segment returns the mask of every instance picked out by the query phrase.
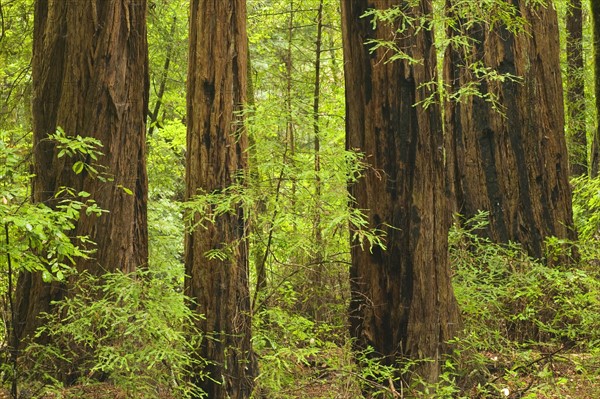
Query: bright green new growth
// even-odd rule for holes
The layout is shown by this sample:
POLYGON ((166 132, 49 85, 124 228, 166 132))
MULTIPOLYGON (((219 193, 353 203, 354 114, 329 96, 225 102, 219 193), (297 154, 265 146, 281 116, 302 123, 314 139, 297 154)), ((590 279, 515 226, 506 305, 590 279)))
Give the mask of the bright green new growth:
MULTIPOLYGON (((419 64, 422 60, 412 58, 401 46, 402 38, 416 33, 422 29, 434 31, 436 48, 438 57, 438 79, 430 82, 422 83, 421 87, 438 87, 438 90, 431 90, 432 95, 418 103, 426 108, 432 104, 446 101, 461 102, 473 97, 479 97, 490 103, 499 114, 504 115, 505 110, 493 90, 481 90, 482 84, 490 87, 506 81, 520 82, 521 78, 513 74, 496 70, 485 66, 483 60, 474 56, 473 49, 478 42, 470 31, 475 30, 490 32, 498 27, 514 34, 527 34, 527 22, 520 15, 516 6, 504 0, 486 0, 482 1, 458 0, 447 2, 435 1, 432 14, 415 13, 419 8, 419 1, 410 0, 402 5, 383 10, 371 9, 362 16, 371 20, 374 29, 380 26, 389 30, 389 39, 368 39, 365 44, 370 47, 371 52, 382 51, 381 61, 386 63, 404 60, 411 64, 419 64), (445 50, 450 46, 462 54, 462 63, 456 66, 470 72, 471 79, 454 91, 442 80, 445 50)), ((541 5, 544 3, 536 0, 535 4, 541 5)))
MULTIPOLYGON (((6 173, 0 176, 0 213, 4 227, 4 239, 0 245, 0 264, 6 273, 42 271, 44 281, 63 280, 72 270, 77 258, 87 258, 93 251, 93 244, 85 236, 69 237, 68 232, 74 228, 76 222, 83 211, 88 215, 93 214, 97 215, 103 212, 86 191, 76 192, 68 187, 61 187, 54 197, 55 201, 53 208, 43 203, 29 203, 28 193, 19 184, 28 180, 31 176, 23 170, 26 165, 23 149, 10 143, 11 137, 8 132, 3 132, 0 143, 0 150, 6 165, 6 173)), ((50 135, 48 139, 56 142, 59 149, 59 157, 66 156, 84 159, 88 157, 95 161, 100 154, 101 145, 95 140, 76 136, 72 138, 68 137, 59 129, 54 135, 50 135)), ((74 173, 81 173, 84 169, 91 173, 98 174, 96 165, 79 160, 73 164, 74 173)))
POLYGON ((195 316, 184 302, 184 298, 180 291, 179 277, 164 270, 139 270, 129 276, 118 272, 95 277, 86 273, 79 274, 73 290, 76 294, 55 304, 57 311, 44 316, 47 323, 37 331, 36 337, 44 336, 49 338, 50 344, 39 345, 34 343, 27 348, 23 361, 34 365, 28 372, 41 383, 53 385, 59 392, 66 375, 70 384, 79 385, 95 384, 99 381, 108 381, 131 398, 160 398, 167 393, 183 398, 199 393, 186 377, 186 372, 194 360, 190 353, 195 344, 193 340, 202 340, 202 333, 193 329, 195 316))
MULTIPOLYGON (((42 272, 43 281, 70 282, 70 292, 75 294, 54 304, 53 312, 44 316, 46 324, 37 331, 36 337, 44 337, 49 343, 40 345, 35 342, 28 346, 18 363, 29 365, 17 374, 8 358, 9 352, 3 352, 2 369, 6 376, 24 381, 38 381, 40 389, 50 389, 69 398, 78 394, 61 388, 66 377, 71 384, 83 386, 107 380, 130 398, 161 397, 160 389, 183 398, 199 392, 186 378, 186 371, 193 361, 190 355, 191 338, 202 340, 202 333, 193 330, 195 317, 186 304, 181 289, 183 275, 181 270, 156 259, 151 268, 128 275, 117 273, 96 277, 83 273, 76 274, 74 267, 78 259, 93 256, 93 243, 85 237, 73 237, 69 234, 82 213, 98 215, 102 212, 89 193, 62 187, 54 197, 52 207, 42 203, 31 203, 24 188, 29 175, 24 172, 28 152, 14 142, 13 135, 3 131, 0 143, 1 158, 7 167, 0 176, 0 213, 3 223, 3 239, 0 243, 0 265, 3 275, 8 277, 6 291, 12 297, 14 276, 21 271, 42 272)), ((59 157, 73 158, 73 172, 78 174, 85 171, 92 177, 112 180, 95 162, 101 155, 102 145, 95 139, 78 136, 68 137, 60 128, 47 139, 56 142, 59 157)), ((12 298, 9 302, 9 315, 16 315, 12 298)), ((35 387, 31 382, 23 385, 29 390, 35 387)))

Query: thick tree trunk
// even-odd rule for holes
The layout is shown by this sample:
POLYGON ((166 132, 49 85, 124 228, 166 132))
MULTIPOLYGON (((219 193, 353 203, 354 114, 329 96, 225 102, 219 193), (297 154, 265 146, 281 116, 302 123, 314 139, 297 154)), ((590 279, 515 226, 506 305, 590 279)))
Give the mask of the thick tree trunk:
POLYGON ((595 0, 591 0, 591 10, 593 26, 593 40, 594 54, 595 76, 595 97, 597 114, 596 121, 596 128, 593 135, 591 155, 590 168, 590 175, 593 177, 597 177, 600 171, 600 2, 595 0))
MULTIPOLYGON (((420 363, 416 371, 429 381, 437 380, 442 356, 447 349, 446 342, 458 328, 459 317, 451 285, 447 256, 447 235, 450 222, 443 176, 443 140, 439 106, 435 104, 426 109, 417 103, 433 94, 430 86, 420 86, 435 80, 435 50, 432 44, 434 33, 427 29, 410 30, 398 35, 396 45, 420 62, 414 64, 404 60, 386 62, 386 52, 380 49, 371 55, 365 42, 370 39, 394 40, 394 29, 381 23, 374 30, 370 18, 361 18, 368 8, 387 9, 399 3, 392 0, 371 1, 343 0, 342 5, 346 90, 346 126, 347 148, 361 152, 369 166, 360 180, 348 189, 356 202, 354 206, 365 211, 371 227, 386 231, 387 251, 378 247, 362 249, 355 241, 352 245, 350 325, 358 350, 371 346, 386 364, 396 364, 406 358, 414 360, 429 359, 433 361, 420 363)), ((415 17, 431 12, 431 1, 423 0, 418 7, 405 9, 408 14, 415 17)), ((396 28, 405 21, 396 21, 396 28)))
POLYGON ((588 169, 587 135, 586 130, 584 82, 583 32, 582 11, 582 0, 569 0, 568 5, 566 23, 567 43, 566 47, 567 53, 567 101, 569 152, 570 174, 574 176, 587 175, 588 169))
MULTIPOLYGON (((77 260, 77 270, 98 274, 118 270, 130 272, 147 263, 147 181, 145 161, 145 120, 148 93, 146 23, 146 2, 138 0, 105 0, 101 2, 52 2, 37 0, 35 6, 33 65, 33 105, 34 157, 33 201, 53 204, 55 195, 61 187, 72 187, 75 192, 86 191, 108 212, 99 217, 83 213, 71 236, 87 236, 96 243, 97 250, 91 260, 77 260), (111 179, 103 181, 83 172, 77 175, 72 171, 73 159, 57 158, 57 146, 47 138, 60 125, 67 135, 78 135, 98 138, 104 146, 98 162, 111 179)), ((19 277, 17 296, 19 325, 15 326, 16 334, 19 339, 32 333, 38 325, 37 317, 40 312, 49 310, 50 301, 60 298, 62 289, 58 285, 43 283, 40 273, 22 273, 19 277)))
MULTIPOLYGON (((481 95, 463 98, 458 102, 448 102, 446 110, 447 152, 448 167, 452 178, 450 182, 457 209, 464 216, 471 217, 479 210, 490 211, 490 223, 485 234, 496 242, 520 242, 532 256, 540 258, 544 255, 544 239, 549 236, 574 239, 570 188, 568 178, 569 171, 564 133, 564 121, 562 87, 559 60, 558 26, 556 13, 552 7, 533 6, 526 2, 512 0, 519 16, 525 18, 527 32, 515 35, 498 24, 491 32, 488 26, 475 26, 467 33, 473 39, 472 46, 465 48, 449 48, 445 59, 445 80, 454 94, 469 84, 476 83, 481 95), (478 62, 494 71, 519 77, 519 82, 508 78, 503 81, 479 79, 465 66, 478 62)), ((451 35, 466 33, 450 30, 451 35)), ((448 0, 449 7, 457 3, 448 0)))
MULTIPOLYGON (((241 111, 246 100, 247 78, 246 1, 196 0, 191 2, 187 111, 187 150, 186 195, 188 199, 197 194, 217 192, 231 185, 247 167, 247 136, 241 111)), ((192 299, 191 306, 194 311, 205 316, 199 323, 199 327, 206 335, 197 351, 199 357, 210 362, 204 370, 192 370, 194 379, 210 398, 249 398, 252 389, 255 372, 250 342, 251 322, 248 282, 248 253, 246 237, 247 226, 242 210, 239 206, 235 211, 220 217, 205 229, 199 228, 187 235, 185 240, 186 294, 192 299), (227 259, 207 259, 205 252, 221 248, 227 255, 227 259), (201 379, 197 376, 203 371, 208 373, 208 378, 201 379)))

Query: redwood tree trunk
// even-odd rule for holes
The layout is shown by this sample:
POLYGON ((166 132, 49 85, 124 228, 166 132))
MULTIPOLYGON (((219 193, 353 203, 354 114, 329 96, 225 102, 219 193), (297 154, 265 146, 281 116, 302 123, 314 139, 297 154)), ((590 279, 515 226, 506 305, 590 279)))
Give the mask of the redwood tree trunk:
MULTIPOLYGON (((106 212, 101 217, 82 215, 71 236, 87 236, 96 243, 97 250, 91 260, 77 260, 77 270, 98 274, 119 270, 130 272, 147 263, 148 248, 146 212, 147 198, 147 181, 145 161, 145 121, 148 91, 147 67, 146 0, 104 0, 100 2, 85 1, 71 2, 37 0, 35 4, 34 44, 32 65, 33 81, 34 180, 32 197, 35 202, 44 202, 52 205, 54 196, 61 187, 72 187, 76 192, 87 191, 106 212), (84 172, 77 175, 72 171, 73 159, 58 158, 56 144, 46 138, 60 126, 68 136, 79 135, 97 138, 102 142, 104 155, 97 160, 111 180, 104 182, 84 172)), ((18 324, 14 331, 19 339, 32 333, 39 324, 37 317, 40 312, 49 310, 51 301, 61 298, 61 289, 58 285, 43 283, 40 273, 20 273, 17 290, 18 324)))
MULTIPOLYGON (((348 189, 355 200, 354 206, 366 212, 371 227, 385 230, 387 250, 375 247, 370 251, 352 243, 350 326, 358 349, 372 347, 385 364, 396 364, 407 358, 415 360, 427 358, 433 361, 420 364, 416 371, 429 382, 438 378, 441 357, 447 348, 445 343, 458 328, 459 317, 451 285, 447 254, 447 235, 450 221, 443 175, 443 138, 439 107, 434 104, 426 109, 416 104, 432 94, 431 86, 420 86, 435 79, 435 50, 432 45, 433 33, 428 29, 409 30, 398 36, 396 45, 421 62, 414 63, 402 60, 385 63, 386 52, 380 49, 371 55, 365 42, 370 39, 393 40, 393 31, 405 21, 395 21, 394 28, 380 24, 374 30, 370 18, 360 18, 374 3, 377 9, 388 9, 399 2, 391 0, 373 1, 343 0, 342 5, 346 90, 346 148, 362 152, 368 165, 363 177, 348 189)), ((422 0, 418 7, 405 9, 410 16, 431 12, 431 1, 422 0)))
MULTIPOLYGON (((526 22, 526 33, 513 34, 498 23, 492 31, 486 26, 474 26, 468 33, 474 40, 472 46, 465 48, 449 48, 445 59, 445 80, 454 93, 474 81, 482 95, 464 98, 459 102, 448 102, 446 110, 447 146, 448 165, 452 178, 450 182, 457 209, 464 216, 471 217, 479 210, 490 211, 490 223, 485 234, 497 243, 510 241, 521 243, 531 256, 541 258, 544 254, 544 239, 549 236, 574 239, 570 188, 568 179, 569 167, 565 142, 562 86, 560 70, 557 16, 553 7, 533 6, 524 1, 511 0, 517 12, 526 22), (477 80, 474 73, 464 66, 479 62, 496 72, 520 77, 520 82, 508 78, 503 81, 477 80), (489 97, 494 95, 499 109, 495 109, 489 97)), ((449 7, 458 3, 448 0, 449 7)), ((450 29, 451 36, 459 33, 450 29)))
POLYGON ((581 0, 570 0, 568 4, 566 22, 567 44, 567 100, 569 151, 570 174, 574 176, 587 175, 588 171, 588 163, 587 140, 585 113, 584 77, 583 36, 582 5, 581 0))
POLYGON ((590 167, 590 175, 593 177, 597 177, 600 170, 600 2, 593 0, 591 2, 591 10, 593 26, 593 42, 594 54, 595 76, 595 96, 597 115, 596 122, 597 126, 593 136, 591 156, 590 167))
MULTIPOLYGON (((246 8, 244 0, 196 0, 191 2, 190 31, 190 48, 188 69, 186 198, 190 198, 197 194, 217 192, 231 185, 247 167, 247 136, 241 111, 246 100, 247 80, 247 57, 246 8)), ((246 237, 246 222, 242 209, 238 206, 233 212, 219 217, 214 224, 193 230, 185 239, 186 294, 192 299, 191 306, 194 311, 204 316, 198 326, 207 336, 197 350, 197 356, 210 362, 204 370, 192 370, 194 380, 207 394, 208 398, 246 398, 250 396, 255 375, 250 342, 251 326, 251 315, 248 284, 248 253, 246 237), (208 259, 205 252, 221 248, 228 254, 226 259, 208 259), (200 379, 199 372, 207 372, 209 378, 200 379)))

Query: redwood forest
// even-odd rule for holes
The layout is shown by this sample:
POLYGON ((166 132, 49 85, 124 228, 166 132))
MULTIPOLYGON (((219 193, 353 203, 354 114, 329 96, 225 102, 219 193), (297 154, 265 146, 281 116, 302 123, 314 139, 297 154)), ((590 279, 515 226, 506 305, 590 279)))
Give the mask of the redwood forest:
POLYGON ((329 399, 460 398, 595 399, 600 394, 600 0, 0 0, 0 399, 329 399))

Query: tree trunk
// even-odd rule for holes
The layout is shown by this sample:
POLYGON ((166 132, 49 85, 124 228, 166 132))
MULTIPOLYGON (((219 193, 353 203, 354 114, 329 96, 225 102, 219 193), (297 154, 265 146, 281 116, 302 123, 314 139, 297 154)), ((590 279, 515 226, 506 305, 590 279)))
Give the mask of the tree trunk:
MULTIPOLYGON (((294 27, 295 7, 294 0, 290 0, 289 8, 290 7, 287 30, 287 46, 284 58, 285 68, 286 91, 285 95, 286 121, 286 136, 285 140, 286 144, 284 155, 284 163, 290 164, 290 171, 289 178, 291 182, 291 208, 295 208, 296 202, 297 180, 295 169, 296 159, 296 125, 295 116, 293 108, 293 101, 295 97, 293 90, 293 80, 294 62, 292 50, 294 37, 294 27)), ((294 218, 292 221, 294 232, 297 233, 297 226, 294 218)))
MULTIPOLYGON (((450 35, 468 34, 474 41, 467 47, 449 47, 445 61, 445 79, 453 94, 470 84, 475 84, 481 94, 446 103, 447 162, 452 178, 450 183, 457 209, 464 217, 471 217, 481 210, 489 211, 490 224, 484 234, 496 242, 520 242, 531 256, 541 258, 544 254, 544 239, 549 236, 574 239, 570 188, 568 178, 569 171, 564 133, 564 121, 562 87, 559 60, 558 26, 556 12, 552 7, 534 6, 526 2, 511 0, 518 15, 526 20, 526 33, 514 34, 498 23, 491 32, 488 26, 477 25, 467 32, 449 31, 450 35), (503 80, 479 79, 467 66, 478 62, 498 73, 519 76, 518 80, 507 78, 503 80)), ((460 7, 458 2, 448 0, 449 12, 452 6, 460 7)))
MULTIPOLYGON (((75 192, 86 191, 107 212, 98 217, 83 213, 70 236, 87 236, 96 243, 96 251, 91 260, 77 260, 77 271, 87 271, 97 275, 116 270, 130 272, 147 263, 148 247, 146 212, 147 200, 147 181, 145 159, 145 121, 148 94, 146 20, 146 2, 138 0, 105 0, 101 2, 50 2, 39 0, 35 4, 35 14, 32 69, 33 79, 33 126, 34 156, 33 201, 53 204, 55 195, 61 187, 72 187, 75 192), (104 155, 97 161, 111 179, 103 181, 85 172, 76 175, 71 168, 75 159, 58 158, 56 144, 47 138, 60 126, 68 136, 80 135, 97 138, 102 142, 104 155)), ((17 292, 19 325, 15 326, 16 336, 20 339, 34 332, 39 323, 37 315, 50 309, 50 302, 61 297, 64 287, 43 283, 40 273, 23 273, 19 277, 17 292)))
POLYGON ((570 0, 567 5, 566 29, 567 39, 567 101, 569 152, 570 172, 571 176, 588 175, 588 159, 586 129, 584 85, 583 29, 582 18, 582 0, 570 0))
MULTIPOLYGON (((171 61, 175 46, 173 41, 169 41, 167 45, 164 65, 161 72, 160 77, 159 89, 158 89, 156 102, 153 111, 149 112, 148 118, 150 119, 149 124, 150 126, 149 135, 153 134, 154 126, 161 127, 159 120, 159 112, 162 105, 167 83, 171 61)), ((170 32, 170 37, 174 39, 177 26, 177 16, 173 16, 170 32)))
MULTIPOLYGON (((236 182, 241 172, 245 173, 247 166, 247 136, 241 111, 246 99, 247 79, 246 1, 197 0, 191 2, 190 27, 190 43, 187 103, 187 149, 186 196, 188 200, 196 194, 218 192, 236 182)), ((246 239, 246 221, 240 205, 233 212, 218 217, 215 223, 195 230, 185 237, 186 294, 192 299, 190 305, 197 314, 204 315, 198 326, 206 335, 197 351, 198 357, 210 362, 205 369, 194 369, 191 376, 210 398, 249 398, 252 389, 255 372, 250 342, 251 326, 251 315, 248 284, 248 251, 246 239), (227 255, 226 259, 207 259, 206 252, 220 248, 227 255), (208 372, 208 378, 199 378, 201 372, 208 372)))
POLYGON ((593 135, 590 168, 590 175, 593 177, 597 177, 600 170, 600 2, 594 0, 590 0, 593 26, 593 42, 594 54, 595 76, 595 97, 597 114, 596 119, 596 128, 593 135))
MULTIPOLYGON (((380 23, 374 30, 370 18, 360 17, 373 5, 373 1, 343 0, 342 10, 346 89, 346 148, 362 152, 368 167, 359 181, 349 187, 350 194, 355 200, 354 206, 366 213, 371 227, 385 230, 387 251, 378 247, 362 249, 356 242, 352 243, 350 326, 358 350, 371 346, 385 364, 398 364, 406 358, 414 360, 429 359, 433 361, 419 363, 415 370, 427 381, 435 381, 439 373, 441 356, 447 351, 446 343, 458 328, 459 318, 451 284, 447 255, 447 235, 450 222, 443 176, 443 139, 439 105, 433 104, 426 109, 418 103, 433 94, 431 87, 421 85, 435 80, 435 50, 432 45, 433 33, 430 29, 410 29, 400 34, 394 33, 405 21, 397 20, 392 27, 380 23), (404 60, 386 62, 386 51, 381 48, 371 55, 365 41, 371 39, 397 40, 395 44, 420 62, 414 63, 404 60)), ((422 0, 417 8, 405 7, 406 14, 416 17, 432 12, 431 1, 422 0)), ((392 0, 374 2, 377 9, 385 10, 399 3, 392 0)))
MULTIPOLYGON (((261 191, 257 199, 257 203, 249 216, 249 229, 252 238, 249 241, 249 246, 253 255, 253 261, 256 277, 256 283, 251 306, 252 312, 256 314, 259 297, 261 297, 267 287, 267 274, 266 263, 269 250, 268 245, 264 243, 263 232, 260 217, 266 213, 266 201, 261 191)), ((248 133, 248 138, 249 146, 248 150, 249 160, 249 171, 251 184, 258 184, 261 180, 260 172, 258 166, 256 143, 256 139, 250 130, 248 133)), ((248 53, 247 62, 247 91, 246 112, 253 120, 256 109, 255 104, 254 83, 252 77, 252 63, 250 53, 248 53)), ((269 238, 272 237, 272 228, 269 233, 269 238)), ((252 122, 250 122, 246 125, 250 127, 252 122)))
POLYGON ((313 130, 314 136, 313 140, 314 158, 315 188, 314 194, 315 208, 315 212, 313 224, 315 250, 314 248, 312 259, 313 265, 311 272, 311 283, 313 295, 313 300, 309 306, 313 317, 315 321, 320 322, 322 318, 321 316, 323 303, 324 286, 323 279, 324 272, 323 257, 323 251, 324 245, 323 241, 321 217, 322 201, 321 161, 320 138, 320 123, 319 119, 320 107, 321 63, 323 20, 323 0, 320 0, 317 12, 317 29, 315 55, 315 72, 313 106, 313 130))

